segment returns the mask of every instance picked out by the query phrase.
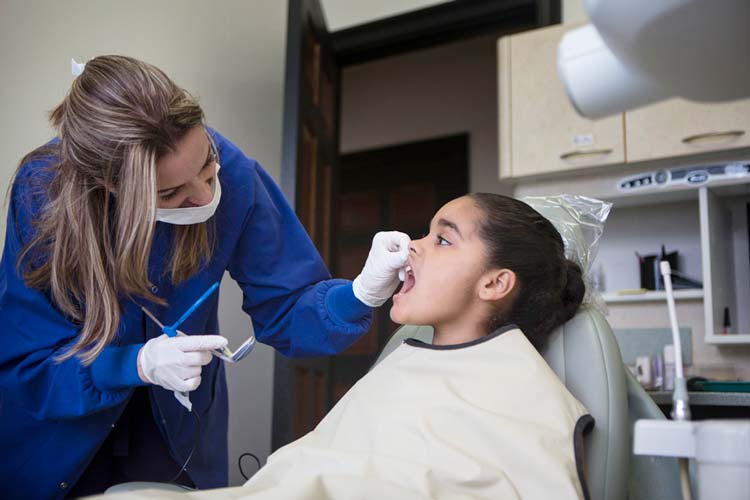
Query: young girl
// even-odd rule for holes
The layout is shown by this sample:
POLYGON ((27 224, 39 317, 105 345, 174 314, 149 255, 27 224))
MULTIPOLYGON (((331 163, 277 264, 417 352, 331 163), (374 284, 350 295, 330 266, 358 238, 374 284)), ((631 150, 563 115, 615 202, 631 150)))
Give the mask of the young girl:
MULTIPOLYGON (((395 322, 434 326, 434 339, 432 345, 409 339, 360 380, 311 433, 277 451, 245 487, 225 490, 226 498, 427 498, 564 499, 585 497, 585 487, 577 471, 574 441, 579 421, 586 421, 586 410, 566 389, 538 352, 554 329, 575 315, 585 293, 579 266, 565 258, 562 238, 550 222, 523 202, 493 194, 472 194, 449 202, 435 214, 426 237, 412 241, 404 285, 393 299, 392 318, 395 322)), ((222 494, 212 490, 212 499, 222 494)))
POLYGON ((459 344, 481 338, 503 326, 513 324, 521 329, 530 343, 538 350, 542 348, 551 332, 574 315, 585 293, 579 265, 565 259, 562 238, 551 223, 523 202, 499 195, 479 193, 456 199, 442 207, 432 220, 429 234, 411 243, 408 272, 403 288, 393 299, 391 318, 398 324, 432 325, 434 329, 433 345, 459 344))

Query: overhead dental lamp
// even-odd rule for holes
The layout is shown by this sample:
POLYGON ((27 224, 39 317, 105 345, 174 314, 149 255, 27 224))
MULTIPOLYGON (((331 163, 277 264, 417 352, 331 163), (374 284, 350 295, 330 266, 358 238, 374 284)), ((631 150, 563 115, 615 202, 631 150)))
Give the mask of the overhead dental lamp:
POLYGON ((596 119, 673 97, 706 102, 735 100, 750 96, 750 0, 582 0, 591 23, 566 34, 559 44, 557 58, 558 72, 572 104, 582 116, 596 119))

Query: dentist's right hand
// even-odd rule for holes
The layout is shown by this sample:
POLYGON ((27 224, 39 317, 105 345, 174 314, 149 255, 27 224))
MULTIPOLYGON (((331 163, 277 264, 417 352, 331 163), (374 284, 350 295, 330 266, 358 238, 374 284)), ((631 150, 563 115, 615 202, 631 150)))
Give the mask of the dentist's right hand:
POLYGON ((157 385, 169 390, 183 392, 193 391, 198 388, 201 382, 202 367, 210 362, 212 358, 210 351, 225 347, 228 341, 225 337, 214 335, 183 335, 172 337, 163 334, 159 337, 149 340, 140 350, 137 357, 138 375, 145 382, 157 385))

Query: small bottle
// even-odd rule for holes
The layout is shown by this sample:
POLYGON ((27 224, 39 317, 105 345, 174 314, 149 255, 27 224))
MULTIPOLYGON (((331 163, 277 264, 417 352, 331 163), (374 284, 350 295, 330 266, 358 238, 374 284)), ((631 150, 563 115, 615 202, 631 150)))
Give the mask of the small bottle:
POLYGON ((653 383, 655 390, 663 390, 664 386, 664 366, 663 357, 661 353, 657 353, 652 359, 652 363, 653 383))
POLYGON ((731 325, 730 312, 728 307, 724 307, 724 312, 722 334, 728 334, 730 333, 731 325))
POLYGON ((663 389, 666 391, 670 391, 674 390, 675 378, 675 349, 673 344, 664 345, 664 360, 663 383, 663 389))

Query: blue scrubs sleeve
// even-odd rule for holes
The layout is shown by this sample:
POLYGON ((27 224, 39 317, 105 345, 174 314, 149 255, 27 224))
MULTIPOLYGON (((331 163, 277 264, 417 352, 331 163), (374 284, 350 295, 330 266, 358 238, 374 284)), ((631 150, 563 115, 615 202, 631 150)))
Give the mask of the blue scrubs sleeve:
POLYGON ((73 418, 118 405, 128 397, 130 387, 143 384, 138 377, 135 360, 141 344, 107 347, 93 363, 86 367, 75 356, 60 362, 56 359, 73 341, 78 334, 78 328, 64 317, 52 304, 44 292, 26 287, 16 263, 17 257, 22 250, 25 238, 31 233, 31 210, 23 201, 23 197, 15 187, 9 206, 4 250, 0 268, 0 326, 2 345, 0 352, 0 386, 3 395, 22 407, 35 418, 73 418))
POLYGON ((332 279, 316 249, 296 216, 273 181, 260 166, 254 163, 251 194, 252 200, 236 247, 228 267, 231 276, 236 280, 243 290, 243 309, 251 316, 257 339, 272 346, 283 354, 294 357, 331 355, 343 351, 368 330, 371 322, 371 310, 352 296, 350 281, 332 279))

